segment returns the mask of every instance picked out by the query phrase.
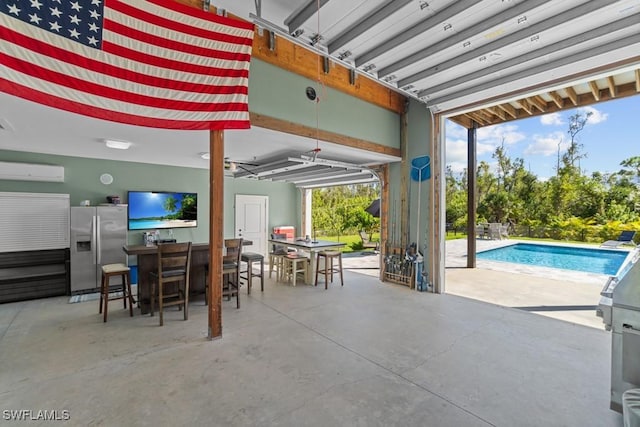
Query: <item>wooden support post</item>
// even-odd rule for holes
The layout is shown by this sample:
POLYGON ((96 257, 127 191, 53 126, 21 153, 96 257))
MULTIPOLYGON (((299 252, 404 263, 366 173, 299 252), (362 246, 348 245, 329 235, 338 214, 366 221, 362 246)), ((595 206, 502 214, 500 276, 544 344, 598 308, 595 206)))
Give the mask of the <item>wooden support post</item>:
POLYGON ((220 130, 210 131, 210 164, 209 168, 210 176, 209 194, 210 198, 209 217, 209 252, 208 299, 208 340, 222 337, 222 288, 223 228, 224 198, 224 131, 220 130))
MULTIPOLYGON (((401 113, 400 143, 400 147, 402 159, 401 164, 400 191, 400 247, 407 247, 409 243, 409 207, 408 202, 409 198, 408 189, 409 164, 408 151, 408 113, 405 108, 405 112, 401 113)), ((391 244, 395 246, 399 243, 395 241, 391 244)))
POLYGON ((467 203, 468 207, 467 220, 467 268, 476 268, 476 240, 475 236, 476 214, 476 188, 477 160, 476 156, 477 134, 477 123, 472 122, 472 126, 468 130, 468 186, 467 190, 468 194, 467 203))
MULTIPOLYGON (((441 235, 442 225, 442 220, 447 221, 441 217, 440 201, 444 200, 441 196, 441 177, 440 134, 440 115, 435 115, 432 121, 432 126, 430 133, 431 173, 431 179, 429 182, 429 192, 430 196, 429 209, 429 223, 428 248, 426 252, 427 260, 424 266, 429 273, 428 281, 432 286, 431 291, 435 293, 442 293, 444 289, 440 276, 441 257, 443 254, 441 251, 441 240, 445 238, 441 235)), ((429 111, 430 116, 435 114, 429 111)))
POLYGON ((384 281, 384 259, 387 254, 389 233, 389 215, 390 211, 389 208, 390 204, 388 178, 389 179, 389 164, 385 164, 380 167, 378 174, 380 181, 380 246, 379 250, 380 254, 379 259, 380 275, 379 277, 380 281, 384 281))

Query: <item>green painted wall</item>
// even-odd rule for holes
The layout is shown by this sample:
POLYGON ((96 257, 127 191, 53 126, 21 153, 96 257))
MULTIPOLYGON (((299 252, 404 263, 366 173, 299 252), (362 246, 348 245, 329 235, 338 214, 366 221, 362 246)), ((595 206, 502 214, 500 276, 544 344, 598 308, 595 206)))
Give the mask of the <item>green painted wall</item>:
MULTIPOLYGON (((410 175, 407 178, 408 191, 409 243, 419 241, 421 251, 426 254, 427 229, 432 225, 428 223, 428 214, 430 193, 429 188, 429 181, 423 181, 421 185, 411 180, 410 175), (418 218, 420 218, 418 231, 418 218)), ((430 155, 430 142, 431 115, 426 106, 414 100, 410 100, 407 115, 407 161, 409 166, 406 173, 410 174, 411 169, 411 160, 426 155, 430 155)), ((400 227, 401 217, 401 186, 402 168, 400 162, 390 165, 389 174, 389 194, 390 198, 389 215, 389 245, 398 246, 402 240, 400 227)))
MULTIPOLYGON (((70 194, 71 206, 78 206, 82 200, 90 200, 92 205, 106 202, 106 195, 119 195, 126 204, 127 190, 187 191, 198 193, 198 227, 187 229, 173 229, 173 237, 180 241, 207 242, 209 233, 209 173, 208 169, 199 169, 105 160, 0 150, 0 161, 58 165, 65 167, 65 183, 58 183, 0 180, 0 192, 30 192, 70 194), (100 182, 99 178, 102 173, 110 173, 114 179, 113 184, 105 185, 100 182)), ((268 196, 270 201, 269 228, 279 225, 300 225, 300 191, 292 184, 266 182, 244 179, 235 179, 226 177, 224 185, 224 237, 234 236, 234 204, 235 194, 255 194, 268 196)), ((142 244, 142 231, 130 231, 128 235, 129 244, 142 244)), ((168 237, 168 231, 163 230, 160 237, 168 237)))
POLYGON ((285 120, 377 143, 394 148, 400 148, 400 122, 398 114, 327 87, 322 88, 318 83, 254 58, 251 62, 249 85, 249 103, 250 111, 285 120), (308 86, 314 87, 319 95, 320 102, 316 103, 307 99, 305 91, 308 86))
MULTIPOLYGON (((419 242, 419 247, 422 252, 426 254, 427 231, 430 226, 428 223, 429 196, 429 181, 424 181, 421 183, 409 179, 410 190, 409 195, 409 242, 419 242), (419 217, 419 230, 417 230, 418 224, 419 217)), ((411 169, 411 162, 413 159, 427 155, 431 157, 430 148, 430 113, 426 106, 412 99, 409 104, 408 115, 408 142, 407 159, 409 163, 409 174, 411 169)))

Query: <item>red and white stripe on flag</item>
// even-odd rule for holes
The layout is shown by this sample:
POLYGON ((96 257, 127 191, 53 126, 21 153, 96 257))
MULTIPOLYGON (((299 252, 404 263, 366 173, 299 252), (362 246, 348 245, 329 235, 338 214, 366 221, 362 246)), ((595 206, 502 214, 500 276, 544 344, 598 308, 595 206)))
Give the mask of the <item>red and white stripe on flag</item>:
POLYGON ((248 79, 254 28, 253 24, 215 15, 168 0, 133 0, 49 1, 16 0, 0 3, 0 91, 56 108, 111 121, 150 127, 177 129, 244 129, 250 127, 248 108, 248 79))

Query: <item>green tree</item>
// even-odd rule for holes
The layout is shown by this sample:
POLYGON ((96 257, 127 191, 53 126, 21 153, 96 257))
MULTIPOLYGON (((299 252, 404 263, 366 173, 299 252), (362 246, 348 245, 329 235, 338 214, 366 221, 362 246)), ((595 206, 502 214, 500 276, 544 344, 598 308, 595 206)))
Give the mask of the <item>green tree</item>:
MULTIPOLYGON (((164 201, 163 203, 163 207, 165 211, 165 212, 169 212, 173 213, 176 209, 177 204, 177 200, 172 196, 168 196, 164 201)), ((174 215, 168 215, 171 216, 176 216, 174 215)))

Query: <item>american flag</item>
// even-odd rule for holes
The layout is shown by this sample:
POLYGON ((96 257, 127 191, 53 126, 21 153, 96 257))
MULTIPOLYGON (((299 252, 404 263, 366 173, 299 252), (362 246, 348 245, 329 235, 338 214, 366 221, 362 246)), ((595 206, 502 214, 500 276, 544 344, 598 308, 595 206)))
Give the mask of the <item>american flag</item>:
POLYGON ((0 91, 53 107, 106 120, 151 127, 178 129, 241 129, 249 127, 248 99, 248 77, 254 29, 253 24, 215 15, 168 0, 0 0, 0 91))

